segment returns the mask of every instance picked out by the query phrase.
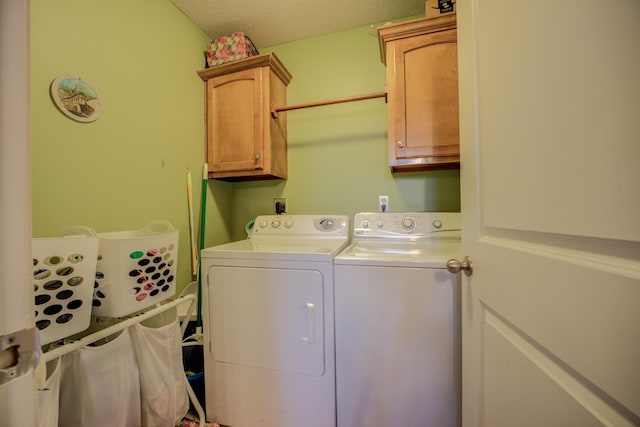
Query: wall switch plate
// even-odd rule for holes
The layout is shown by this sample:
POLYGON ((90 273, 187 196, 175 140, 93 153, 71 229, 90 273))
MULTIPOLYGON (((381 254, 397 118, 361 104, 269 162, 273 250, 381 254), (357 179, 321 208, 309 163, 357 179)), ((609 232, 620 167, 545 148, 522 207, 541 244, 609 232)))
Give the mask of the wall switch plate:
POLYGON ((287 212, 287 199, 285 198, 274 198, 273 201, 273 209, 274 213, 278 214, 282 214, 287 212))
POLYGON ((379 211, 384 212, 390 211, 389 210, 389 196, 387 195, 379 195, 379 211))

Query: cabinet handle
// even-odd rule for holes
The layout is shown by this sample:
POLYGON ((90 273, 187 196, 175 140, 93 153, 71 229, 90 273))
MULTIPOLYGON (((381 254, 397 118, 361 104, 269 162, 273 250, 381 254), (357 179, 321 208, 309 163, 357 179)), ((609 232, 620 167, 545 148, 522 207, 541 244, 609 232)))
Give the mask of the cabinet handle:
POLYGON ((260 159, 260 156, 257 152, 254 156, 254 158, 256 161, 260 159))
POLYGON ((404 144, 403 141, 397 141, 397 147, 400 148, 404 148, 404 144))

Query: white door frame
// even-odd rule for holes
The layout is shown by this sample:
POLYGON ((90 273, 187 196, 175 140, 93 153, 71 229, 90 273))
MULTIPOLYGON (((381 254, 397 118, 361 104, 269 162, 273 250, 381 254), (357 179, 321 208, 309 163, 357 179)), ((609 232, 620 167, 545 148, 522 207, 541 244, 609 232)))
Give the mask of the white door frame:
POLYGON ((34 365, 39 349, 34 322, 31 258, 31 198, 29 116, 29 0, 0 0, 0 235, 0 362, 5 371, 0 371, 0 424, 35 426, 37 413, 34 365))

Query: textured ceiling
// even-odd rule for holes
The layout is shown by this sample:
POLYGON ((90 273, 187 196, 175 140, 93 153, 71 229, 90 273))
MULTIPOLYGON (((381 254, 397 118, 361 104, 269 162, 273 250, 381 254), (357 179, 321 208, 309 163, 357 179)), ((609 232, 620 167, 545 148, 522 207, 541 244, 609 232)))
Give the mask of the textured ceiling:
POLYGON ((258 47, 266 47, 365 25, 376 25, 394 19, 425 14, 425 0, 245 0, 236 2, 227 0, 170 0, 212 39, 238 31, 246 33, 258 47))

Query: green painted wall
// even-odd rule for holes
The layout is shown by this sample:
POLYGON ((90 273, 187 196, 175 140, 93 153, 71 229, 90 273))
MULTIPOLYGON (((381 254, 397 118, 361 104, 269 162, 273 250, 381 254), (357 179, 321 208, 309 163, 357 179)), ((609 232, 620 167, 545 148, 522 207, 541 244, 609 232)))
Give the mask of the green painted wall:
MULTIPOLYGON (((352 215, 358 212, 378 209, 378 195, 389 195, 391 211, 460 211, 459 171, 445 171, 391 174, 388 164, 387 143, 387 109, 382 98, 292 111, 288 112, 288 146, 289 180, 235 183, 233 189, 233 205, 232 238, 237 239, 245 237, 244 224, 257 215, 272 213, 273 197, 284 197, 288 199, 289 213, 296 214, 330 213, 352 215)), ((288 88, 288 105, 379 92, 385 89, 386 70, 380 59, 378 39, 369 34, 369 26, 357 28, 262 49, 261 53, 274 51, 294 77, 288 88)))
MULTIPOLYGON (((195 72, 204 66, 203 51, 209 38, 167 0, 88 2, 77 0, 31 0, 31 117, 33 217, 33 237, 54 236, 67 225, 84 224, 102 232, 138 229, 157 218, 167 220, 180 230, 179 288, 191 281, 189 225, 186 191, 186 171, 192 170, 196 229, 199 222, 202 165, 204 161, 203 83, 195 72), (103 99, 103 117, 92 123, 75 122, 60 113, 49 97, 49 85, 61 74, 78 74, 94 85, 103 99)), ((382 98, 289 112, 289 180, 232 183, 210 179, 208 185, 205 247, 245 237, 244 223, 258 215, 271 213, 273 197, 288 197, 289 213, 330 213, 352 215, 358 211, 377 210, 378 195, 387 194, 393 211, 430 210, 459 211, 459 171, 449 171, 391 174, 387 164, 386 106, 382 98)), ((288 104, 293 104, 384 91, 386 71, 380 60, 377 38, 370 35, 368 26, 261 49, 261 53, 275 51, 294 77, 288 91, 288 104)))
MULTIPOLYGON (((202 167, 204 162, 203 83, 195 72, 204 66, 203 51, 209 38, 167 0, 118 0, 89 2, 81 0, 31 0, 31 120, 33 237, 54 236, 66 226, 77 224, 87 225, 99 232, 136 230, 157 219, 167 220, 180 231, 178 285, 180 289, 191 280, 190 244, 186 186, 186 172, 192 170, 195 226, 199 225, 202 167), (49 88, 52 81, 61 74, 76 74, 90 82, 101 95, 104 110, 101 118, 91 123, 76 122, 60 113, 50 98, 49 88)), ((206 246, 226 242, 230 239, 231 184, 211 180, 209 184, 206 246)))

